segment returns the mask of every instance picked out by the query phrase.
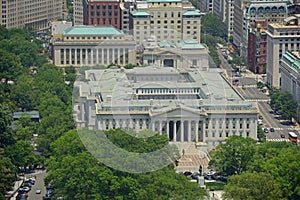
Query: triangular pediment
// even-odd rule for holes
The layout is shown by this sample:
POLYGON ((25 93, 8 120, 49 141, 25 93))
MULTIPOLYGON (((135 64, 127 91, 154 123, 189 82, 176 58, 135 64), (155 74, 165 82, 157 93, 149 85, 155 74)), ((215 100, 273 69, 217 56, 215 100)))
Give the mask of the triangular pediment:
POLYGON ((184 106, 182 105, 177 105, 176 107, 172 107, 172 106, 162 109, 157 110, 153 110, 150 112, 150 116, 152 117, 159 118, 186 118, 186 119, 190 118, 194 119, 195 118, 200 118, 200 116, 204 116, 207 114, 203 111, 202 111, 184 106))

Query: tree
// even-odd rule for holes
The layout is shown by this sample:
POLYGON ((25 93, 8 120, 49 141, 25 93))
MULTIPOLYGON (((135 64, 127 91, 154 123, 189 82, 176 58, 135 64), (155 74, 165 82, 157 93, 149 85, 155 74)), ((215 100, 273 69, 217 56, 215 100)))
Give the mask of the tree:
POLYGON ((259 173, 252 173, 246 172, 240 175, 235 175, 230 177, 227 184, 224 189, 223 198, 233 200, 263 200, 261 199, 267 200, 271 200, 282 199, 282 193, 279 185, 270 174, 261 172, 259 173))
POLYGON ((257 126, 257 137, 259 142, 265 142, 266 140, 266 136, 263 130, 261 125, 259 123, 257 126))
POLYGON ((5 156, 10 158, 13 164, 18 168, 23 167, 25 168, 30 165, 33 165, 35 160, 35 157, 33 153, 33 146, 27 141, 19 140, 14 144, 5 148, 4 153, 5 156))
POLYGON ((5 156, 1 155, 3 153, 0 153, 0 198, 2 200, 6 199, 4 197, 5 192, 10 189, 15 179, 15 171, 16 171, 14 166, 11 162, 11 160, 7 157, 3 157, 5 156))
POLYGON ((211 160, 209 164, 212 167, 221 172, 225 173, 229 175, 236 174, 240 174, 247 169, 248 165, 252 160, 252 159, 254 152, 254 144, 257 142, 253 139, 249 137, 245 138, 241 136, 231 136, 224 141, 226 142, 217 146, 215 151, 211 152, 211 160))
MULTIPOLYGON (((168 166, 162 169, 156 171, 145 173, 128 173, 115 170, 102 164, 83 148, 76 131, 69 131, 51 144, 52 155, 47 162, 49 173, 45 180, 46 184, 52 184, 56 189, 56 196, 63 196, 67 199, 129 199, 133 200, 137 199, 199 199, 207 194, 204 189, 200 189, 197 183, 192 183, 183 175, 176 174, 172 166, 168 166), (75 148, 77 146, 80 148, 75 148)), ((151 151, 164 146, 167 139, 165 136, 156 134, 149 138, 142 137, 151 133, 149 132, 137 133, 132 132, 127 134, 121 130, 111 130, 106 132, 107 137, 118 146, 128 150, 133 150, 136 152, 144 152, 151 151), (131 137, 138 134, 139 138, 131 137)))
POLYGON ((223 37, 224 35, 224 26, 222 22, 215 16, 217 15, 211 14, 207 14, 202 17, 201 24, 202 25, 201 32, 205 34, 209 34, 213 36, 219 37, 223 37))
POLYGON ((2 49, 0 49, 0 77, 6 79, 6 84, 8 80, 15 80, 22 72, 22 66, 19 57, 14 54, 9 52, 2 49))
POLYGON ((34 81, 33 77, 27 74, 22 74, 17 78, 16 83, 12 86, 11 91, 11 97, 15 103, 15 105, 23 110, 32 110, 35 108, 36 102, 34 94, 34 81))
POLYGON ((300 151, 299 147, 293 145, 287 148, 282 148, 278 151, 278 155, 271 157, 261 164, 264 172, 270 173, 279 184, 285 198, 295 200, 300 198, 300 163, 299 161, 300 151))
POLYGON ((270 92, 271 103, 270 101, 271 107, 276 111, 274 112, 279 112, 282 116, 283 117, 287 118, 290 120, 292 120, 292 118, 297 118, 297 106, 298 108, 297 102, 298 101, 294 100, 291 94, 287 92, 283 92, 279 90, 274 88, 270 92))
POLYGON ((14 143, 13 132, 10 126, 12 122, 12 109, 6 104, 0 104, 0 148, 3 148, 14 143))

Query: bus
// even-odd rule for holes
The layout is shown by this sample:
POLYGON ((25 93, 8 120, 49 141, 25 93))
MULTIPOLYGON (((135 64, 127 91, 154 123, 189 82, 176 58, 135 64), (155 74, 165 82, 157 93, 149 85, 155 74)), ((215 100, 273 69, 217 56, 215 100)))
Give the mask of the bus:
POLYGON ((289 132, 289 140, 294 143, 297 143, 297 135, 293 132, 289 132))

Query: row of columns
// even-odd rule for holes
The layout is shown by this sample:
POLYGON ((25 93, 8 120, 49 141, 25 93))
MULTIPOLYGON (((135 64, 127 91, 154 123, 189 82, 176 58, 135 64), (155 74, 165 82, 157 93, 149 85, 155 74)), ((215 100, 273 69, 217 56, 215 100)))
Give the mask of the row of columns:
POLYGON ((116 120, 114 119, 107 119, 98 121, 98 129, 103 130, 118 128, 129 128, 134 130, 139 131, 146 129, 150 129, 153 131, 157 132, 161 135, 166 133, 170 141, 177 142, 192 142, 205 141, 204 131, 203 130, 204 126, 204 122, 200 121, 201 125, 198 120, 170 120, 164 121, 160 120, 151 122, 146 119, 129 120, 123 119, 116 120))
POLYGON ((114 63, 117 64, 125 64, 128 62, 129 56, 129 49, 127 48, 108 48, 102 49, 103 48, 85 49, 78 48, 74 49, 70 49, 64 48, 66 49, 59 49, 59 54, 58 58, 61 59, 55 64, 61 65, 65 65, 69 64, 78 65, 98 64, 102 65, 114 63), (67 59, 67 49, 69 54, 67 59), (123 57, 124 58, 120 59, 122 55, 123 57), (110 53, 110 49, 111 49, 111 55, 110 53), (92 62, 87 62, 89 60, 92 62), (87 51, 90 50, 90 52, 87 51), (82 56, 85 55, 85 57, 82 56), (66 62, 69 61, 69 63, 66 62), (114 62, 116 61, 117 63, 114 62))

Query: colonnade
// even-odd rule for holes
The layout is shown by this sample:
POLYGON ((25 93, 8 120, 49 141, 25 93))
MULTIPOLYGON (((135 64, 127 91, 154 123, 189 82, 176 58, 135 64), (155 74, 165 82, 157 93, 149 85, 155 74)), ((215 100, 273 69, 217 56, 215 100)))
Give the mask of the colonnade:
POLYGON ((55 64, 58 65, 72 65, 76 66, 89 65, 96 65, 94 64, 104 65, 111 64, 111 63, 123 65, 129 63, 129 48, 61 48, 59 49, 55 49, 55 64))
POLYGON ((118 128, 128 128, 133 129, 136 131, 140 131, 145 129, 149 129, 160 134, 167 134, 170 141, 177 142, 192 142, 205 141, 204 129, 205 125, 204 124, 204 120, 201 121, 197 120, 188 120, 176 119, 154 120, 150 121, 149 119, 106 119, 98 121, 98 129, 103 130, 113 129, 118 128))

